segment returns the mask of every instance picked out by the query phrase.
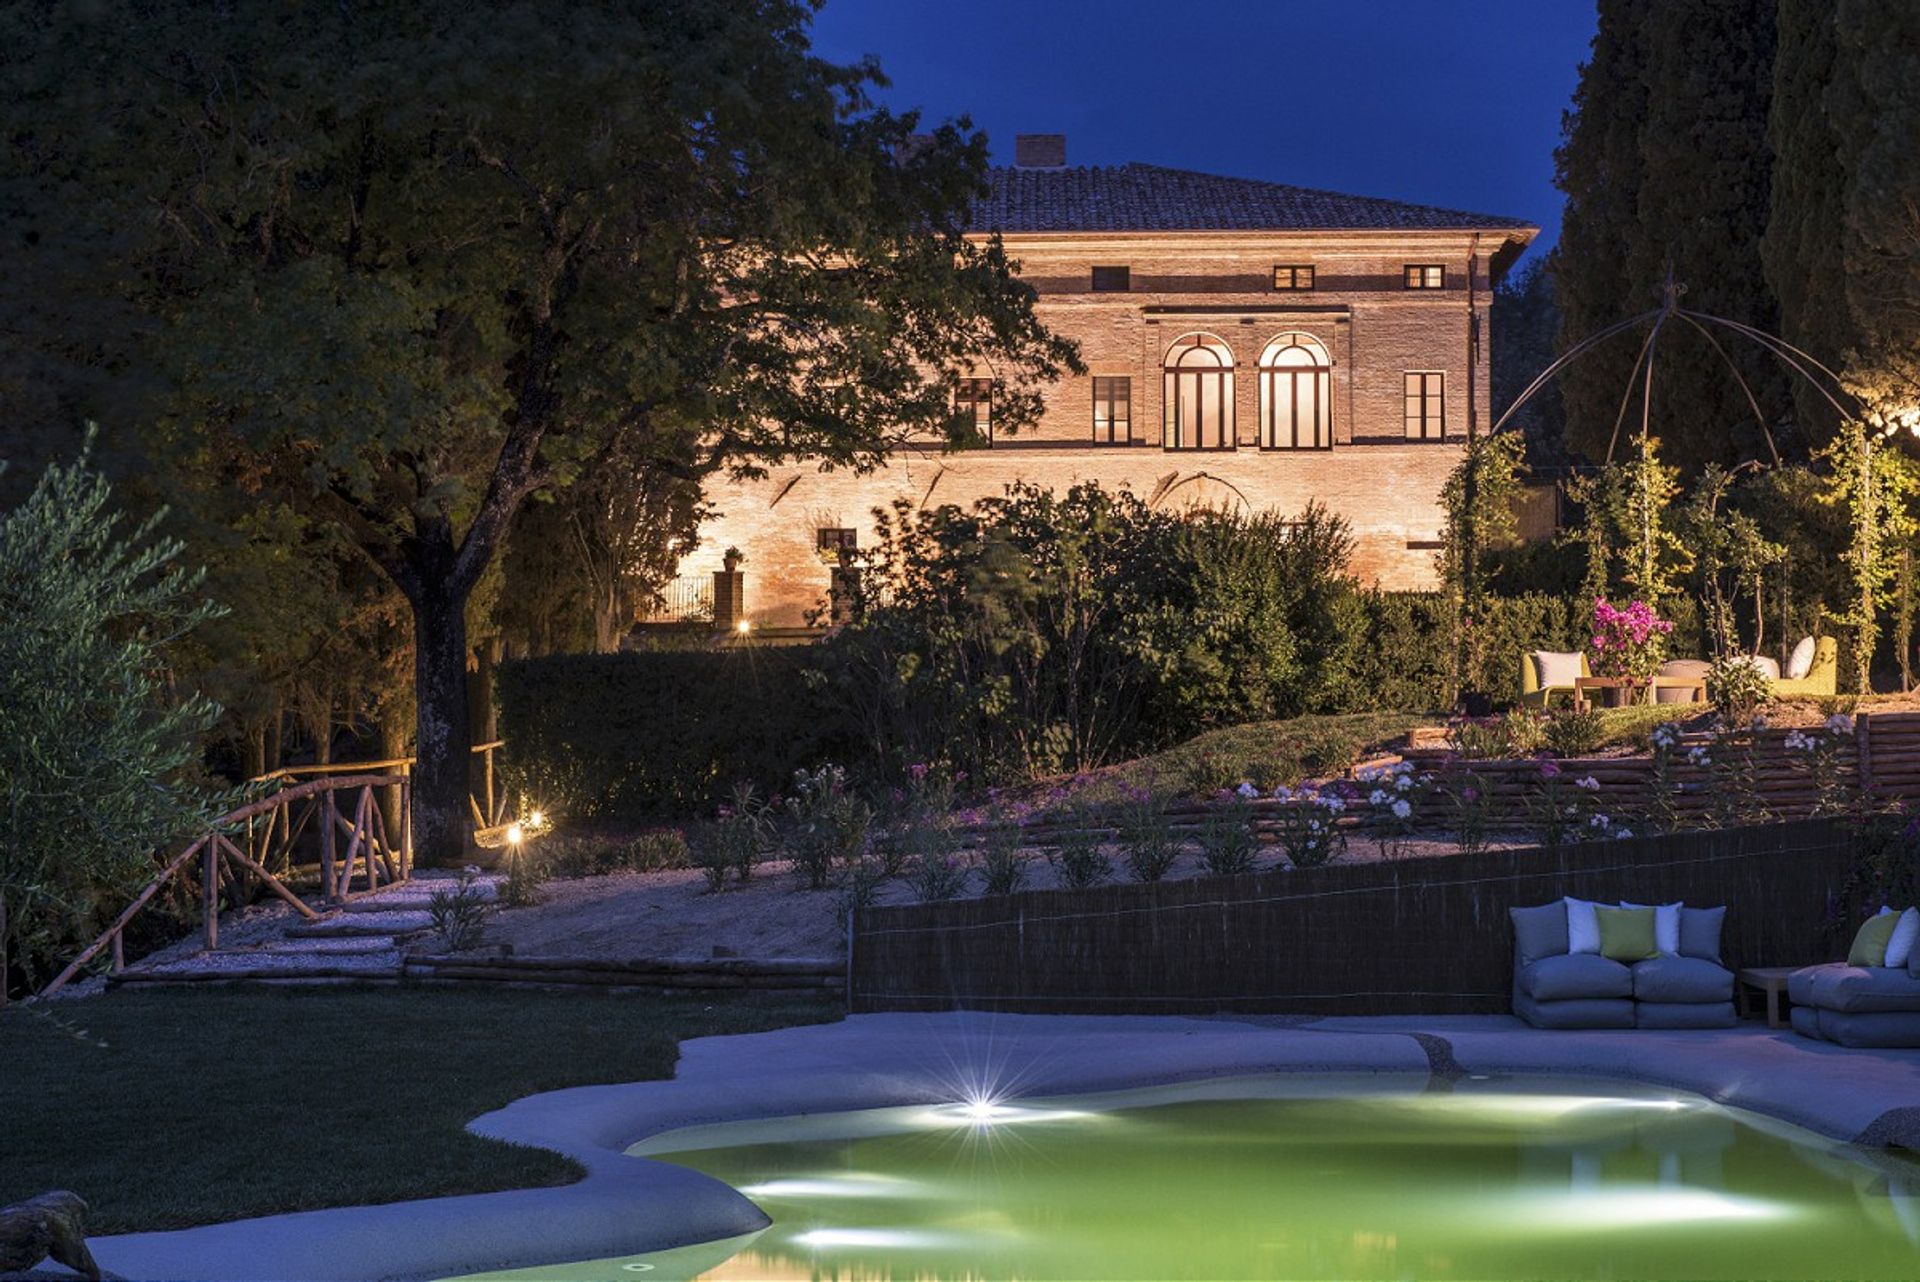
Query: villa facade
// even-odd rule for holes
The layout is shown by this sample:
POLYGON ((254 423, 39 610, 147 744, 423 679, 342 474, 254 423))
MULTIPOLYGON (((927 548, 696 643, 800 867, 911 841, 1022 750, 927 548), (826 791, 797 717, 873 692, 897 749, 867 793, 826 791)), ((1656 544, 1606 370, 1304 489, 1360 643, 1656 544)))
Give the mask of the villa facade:
POLYGON ((752 627, 798 626, 823 608, 840 549, 871 542, 874 512, 904 498, 915 505, 970 504, 1020 481, 1060 489, 1085 481, 1130 490, 1158 506, 1224 506, 1292 514, 1316 501, 1348 520, 1355 538, 1352 573, 1388 589, 1431 587, 1442 519, 1440 492, 1470 433, 1489 428, 1489 314, 1493 284, 1539 230, 1519 220, 1143 165, 1069 168, 1062 135, 1021 135, 1014 167, 997 169, 974 217, 981 234, 1000 231, 1048 326, 1080 343, 1087 371, 1049 386, 1042 421, 1011 436, 994 432, 992 372, 970 370, 959 395, 992 444, 962 453, 901 449, 887 468, 866 476, 803 465, 775 468, 763 480, 718 486, 711 495, 716 511, 681 573, 704 578, 730 546, 746 554, 743 610, 752 627))

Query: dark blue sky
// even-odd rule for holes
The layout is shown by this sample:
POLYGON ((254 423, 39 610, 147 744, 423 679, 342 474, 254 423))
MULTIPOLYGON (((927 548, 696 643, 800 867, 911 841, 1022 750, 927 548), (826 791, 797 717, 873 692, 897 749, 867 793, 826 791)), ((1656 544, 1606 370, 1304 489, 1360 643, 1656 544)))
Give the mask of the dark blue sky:
POLYGON ((1016 132, 1064 132, 1071 164, 1118 164, 1133 160, 1525 218, 1542 226, 1541 248, 1556 235, 1561 200, 1552 186, 1552 151, 1596 22, 1592 0, 1075 0, 829 0, 815 24, 816 49, 836 62, 874 53, 894 85, 882 98, 896 108, 918 106, 935 119, 967 113, 993 140, 997 163, 1009 163, 1016 132))

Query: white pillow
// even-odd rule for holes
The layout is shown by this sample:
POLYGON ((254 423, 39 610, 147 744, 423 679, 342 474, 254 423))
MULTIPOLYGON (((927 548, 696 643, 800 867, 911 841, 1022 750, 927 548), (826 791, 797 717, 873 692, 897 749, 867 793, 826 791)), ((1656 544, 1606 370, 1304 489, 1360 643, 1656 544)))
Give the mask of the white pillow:
POLYGON ((1555 687, 1572 687, 1581 674, 1581 652, 1554 652, 1537 650, 1530 654, 1535 665, 1539 686, 1543 689, 1555 687))
MULTIPOLYGON (((1680 948, 1680 930, 1683 902, 1677 901, 1669 904, 1651 906, 1655 913, 1655 930, 1656 948, 1659 953, 1667 955, 1678 955, 1680 948)), ((1621 901, 1619 906, 1624 909, 1642 909, 1650 906, 1621 901)), ((1920 919, 1916 920, 1916 929, 1920 932, 1920 919)))
POLYGON ((1884 965, 1890 968, 1901 968, 1907 966, 1917 940, 1920 940, 1920 910, 1909 906, 1902 913, 1889 939, 1884 965))
POLYGON ((1777 661, 1768 656, 1752 655, 1745 658, 1765 677, 1770 680, 1776 680, 1780 678, 1780 667, 1777 661))
POLYGON ((1807 677, 1813 664, 1816 650, 1816 642, 1812 636, 1806 636, 1799 641, 1792 652, 1786 668, 1786 678, 1790 680, 1801 680, 1807 677))
POLYGON ((1600 946, 1598 921, 1593 902, 1569 897, 1564 898, 1567 913, 1569 954, 1598 954, 1600 946))

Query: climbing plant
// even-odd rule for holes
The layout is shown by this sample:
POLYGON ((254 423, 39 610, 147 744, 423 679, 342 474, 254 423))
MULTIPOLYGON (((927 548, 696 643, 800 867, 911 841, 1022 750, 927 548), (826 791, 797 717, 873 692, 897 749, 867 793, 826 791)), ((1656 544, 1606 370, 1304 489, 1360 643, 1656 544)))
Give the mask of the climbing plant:
POLYGON ((1443 490, 1445 517, 1437 563, 1449 610, 1452 689, 1457 693, 1478 663, 1488 586, 1485 562, 1486 553, 1514 541, 1517 531, 1514 507, 1521 490, 1519 469, 1524 442, 1519 432, 1509 432, 1475 444, 1450 475, 1443 490))
POLYGON ((1920 490, 1920 469, 1900 448, 1858 420, 1849 420, 1815 458, 1826 467, 1820 501, 1846 512, 1849 532, 1845 563, 1851 592, 1844 607, 1831 612, 1836 621, 1851 631, 1852 677, 1856 693, 1869 694, 1872 663, 1880 632, 1879 613, 1900 566, 1902 550, 1912 539, 1916 528, 1911 506, 1920 490))

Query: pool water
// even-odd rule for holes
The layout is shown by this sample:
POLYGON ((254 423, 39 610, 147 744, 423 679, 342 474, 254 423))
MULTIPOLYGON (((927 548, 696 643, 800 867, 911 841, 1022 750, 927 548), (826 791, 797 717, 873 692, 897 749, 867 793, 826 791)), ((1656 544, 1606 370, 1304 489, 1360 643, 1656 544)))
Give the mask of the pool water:
POLYGON ((1017 1105, 900 1108, 701 1128, 655 1137, 633 1151, 700 1170, 745 1191, 775 1222, 760 1234, 708 1246, 498 1277, 566 1279, 1316 1279, 1916 1278, 1920 1273, 1920 1169, 1877 1155, 1871 1165, 1813 1134, 1695 1097, 1610 1083, 1471 1081, 1445 1091, 1394 1083, 1282 1077, 1017 1105))

